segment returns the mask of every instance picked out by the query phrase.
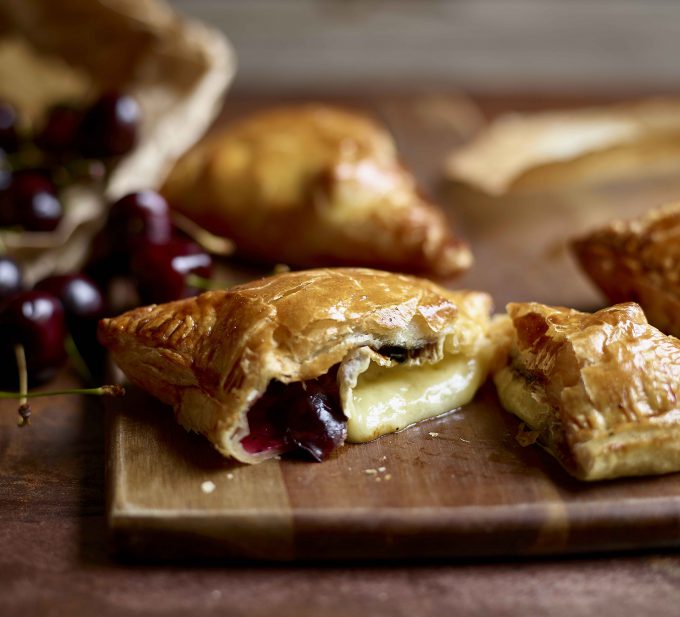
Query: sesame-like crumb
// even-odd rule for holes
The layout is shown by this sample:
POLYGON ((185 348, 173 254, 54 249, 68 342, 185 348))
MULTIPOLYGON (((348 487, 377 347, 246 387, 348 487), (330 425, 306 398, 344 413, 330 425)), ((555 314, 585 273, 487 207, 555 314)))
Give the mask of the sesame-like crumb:
POLYGON ((435 438, 439 436, 439 433, 437 432, 430 432, 428 433, 430 437, 435 438))
POLYGON ((377 470, 372 468, 367 468, 369 469, 365 469, 364 472, 367 475, 375 475, 379 472, 377 470))
POLYGON ((234 478, 234 474, 230 472, 226 474, 226 478, 229 480, 232 480, 234 478))
POLYGON ((216 486, 212 481, 204 481, 201 485, 201 489, 203 493, 208 494, 212 493, 215 490, 216 486))

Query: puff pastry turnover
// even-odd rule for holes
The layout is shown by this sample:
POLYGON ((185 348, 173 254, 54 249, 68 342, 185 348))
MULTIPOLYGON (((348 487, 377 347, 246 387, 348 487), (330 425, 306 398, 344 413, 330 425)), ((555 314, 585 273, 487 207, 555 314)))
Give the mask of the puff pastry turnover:
POLYGON ((174 407, 177 418, 185 428, 204 434, 223 454, 251 464, 299 447, 320 460, 343 441, 364 442, 468 403, 486 376, 491 356, 491 342, 487 335, 491 302, 488 294, 466 291, 448 291, 426 280, 367 269, 321 269, 277 275, 237 287, 163 305, 146 306, 101 322, 99 336, 130 380, 174 407))
POLYGON ((680 470, 680 341, 649 325, 640 307, 633 303, 620 304, 591 314, 533 303, 508 304, 508 320, 497 325, 495 333, 508 348, 508 364, 495 372, 494 379, 502 405, 526 423, 540 444, 547 448, 570 473, 582 479, 593 480, 623 476, 663 473, 680 470))
POLYGON ((583 269, 612 302, 636 301, 641 305, 650 322, 662 330, 677 337, 680 336, 680 202, 652 211, 640 218, 629 222, 618 221, 573 242, 573 249, 583 269))
POLYGON ((453 236, 443 212, 420 195, 412 175, 399 163, 393 139, 385 130, 367 117, 328 106, 311 104, 263 111, 235 124, 196 147, 179 161, 162 190, 174 209, 210 231, 233 240, 240 254, 257 261, 306 267, 325 266, 364 266, 449 277, 469 267, 472 255, 465 244, 453 236))

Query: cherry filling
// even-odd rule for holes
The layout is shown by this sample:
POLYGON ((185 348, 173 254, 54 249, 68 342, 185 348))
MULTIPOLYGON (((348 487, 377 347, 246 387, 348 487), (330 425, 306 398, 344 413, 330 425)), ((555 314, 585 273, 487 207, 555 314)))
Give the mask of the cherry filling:
POLYGON ((248 412, 249 434, 241 440, 241 444, 246 451, 253 454, 275 450, 279 452, 299 451, 312 456, 316 461, 321 461, 328 457, 333 450, 344 442, 347 432, 347 419, 342 412, 337 383, 337 366, 326 374, 316 379, 288 384, 273 380, 263 395, 248 412))

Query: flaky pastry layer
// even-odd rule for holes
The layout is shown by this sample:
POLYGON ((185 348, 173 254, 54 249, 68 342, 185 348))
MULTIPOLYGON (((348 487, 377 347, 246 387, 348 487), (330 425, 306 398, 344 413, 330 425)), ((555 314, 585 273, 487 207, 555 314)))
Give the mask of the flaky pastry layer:
POLYGON ((651 211, 644 216, 631 221, 616 221, 573 242, 572 247, 583 269, 612 302, 636 301, 641 305, 650 322, 663 331, 676 337, 680 336, 680 203, 675 203, 651 211))
POLYGON ((591 314, 533 303, 508 304, 509 322, 498 326, 499 338, 508 345, 508 363, 496 371, 494 378, 502 404, 527 423, 538 439, 573 475, 588 480, 680 471, 680 341, 649 325, 640 307, 632 303, 620 304, 591 314))
POLYGON ((424 279, 365 269, 321 269, 275 275, 227 290, 208 292, 197 297, 166 304, 143 307, 101 322, 98 336, 131 381, 174 407, 178 421, 188 429, 204 434, 224 454, 245 462, 257 462, 263 458, 244 451, 239 441, 248 431, 247 411, 274 379, 285 384, 317 378, 363 348, 376 350, 387 346, 432 350, 430 355, 465 354, 474 357, 489 343, 486 337, 491 301, 487 294, 468 291, 448 291, 424 279))

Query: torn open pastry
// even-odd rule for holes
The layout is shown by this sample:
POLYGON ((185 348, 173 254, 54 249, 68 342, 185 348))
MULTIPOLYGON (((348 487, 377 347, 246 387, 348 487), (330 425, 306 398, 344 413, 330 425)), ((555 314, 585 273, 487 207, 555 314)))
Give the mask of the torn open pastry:
POLYGON ((583 269, 612 302, 634 301, 639 303, 651 323, 663 331, 676 337, 680 336, 680 202, 656 209, 637 219, 629 221, 614 221, 609 225, 574 241, 572 247, 583 269))
POLYGON ((665 473, 680 470, 680 340, 666 335, 649 325, 640 307, 633 303, 620 304, 592 314, 534 303, 508 304, 508 319, 496 325, 495 338, 508 348, 508 363, 495 372, 494 379, 500 400, 504 407, 524 421, 533 435, 571 473, 585 481, 623 476, 665 473))
POLYGON ((468 268, 473 258, 467 246, 454 236, 443 212, 422 196, 412 175, 400 164, 392 136, 381 126, 360 114, 320 104, 308 104, 261 111, 224 129, 205 141, 178 162, 162 190, 173 208, 211 232, 232 239, 242 257, 265 263, 283 263, 300 267, 333 266, 364 266, 450 277, 468 268))
POLYGON ((252 464, 291 450, 304 450, 320 461, 345 440, 362 443, 469 403, 486 376, 491 358, 491 342, 487 335, 491 302, 489 295, 471 291, 448 291, 426 280, 367 269, 322 269, 276 275, 223 291, 208 292, 195 298, 140 308, 100 323, 99 337, 131 381, 174 406, 176 417, 185 428, 204 434, 222 454, 252 464))

